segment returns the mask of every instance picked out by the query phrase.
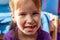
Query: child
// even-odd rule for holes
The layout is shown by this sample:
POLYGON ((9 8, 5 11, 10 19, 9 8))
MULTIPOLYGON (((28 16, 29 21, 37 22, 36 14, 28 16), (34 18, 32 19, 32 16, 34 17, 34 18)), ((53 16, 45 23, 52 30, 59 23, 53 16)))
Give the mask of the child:
POLYGON ((42 0, 10 0, 10 6, 12 13, 12 22, 13 20, 11 27, 12 28, 10 32, 5 35, 4 36, 3 40, 51 40, 50 37, 50 35, 46 32, 42 30, 41 29, 41 20, 40 22, 41 18, 40 20, 41 12, 42 4, 42 0))

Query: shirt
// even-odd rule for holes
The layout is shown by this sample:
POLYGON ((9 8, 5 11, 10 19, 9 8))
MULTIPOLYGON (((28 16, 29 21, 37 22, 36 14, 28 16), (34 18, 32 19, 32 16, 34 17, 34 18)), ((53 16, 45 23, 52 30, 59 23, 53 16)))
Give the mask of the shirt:
MULTIPOLYGON (((38 33, 37 40, 51 40, 51 39, 50 35, 46 32, 40 29, 39 28, 38 33)), ((3 40, 13 40, 13 37, 14 39, 15 40, 19 40, 18 37, 18 35, 14 37, 16 38, 14 38, 13 34, 14 36, 14 30, 12 29, 11 31, 4 35, 3 40)), ((17 27, 16 29, 18 29, 17 27)))
POLYGON ((58 31, 57 34, 57 40, 60 40, 60 33, 58 31))

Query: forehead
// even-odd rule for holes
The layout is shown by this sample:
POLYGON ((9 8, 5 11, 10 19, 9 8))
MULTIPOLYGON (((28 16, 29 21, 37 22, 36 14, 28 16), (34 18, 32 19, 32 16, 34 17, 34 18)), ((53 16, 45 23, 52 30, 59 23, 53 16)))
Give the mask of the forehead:
POLYGON ((29 1, 25 0, 16 0, 15 2, 14 0, 15 10, 17 9, 24 10, 24 11, 27 10, 27 11, 29 10, 33 11, 31 10, 37 10, 37 9, 35 5, 32 0, 27 0, 29 1))

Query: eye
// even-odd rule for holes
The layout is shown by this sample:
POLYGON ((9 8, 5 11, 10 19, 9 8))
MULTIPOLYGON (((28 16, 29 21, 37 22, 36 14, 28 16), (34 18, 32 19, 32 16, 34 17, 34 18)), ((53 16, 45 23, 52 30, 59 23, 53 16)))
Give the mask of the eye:
POLYGON ((27 15, 23 13, 19 15, 21 15, 23 16, 27 15))
POLYGON ((27 14, 23 12, 22 12, 18 14, 21 16, 25 16, 27 14))
POLYGON ((38 12, 34 12, 33 15, 35 15, 40 14, 38 12))

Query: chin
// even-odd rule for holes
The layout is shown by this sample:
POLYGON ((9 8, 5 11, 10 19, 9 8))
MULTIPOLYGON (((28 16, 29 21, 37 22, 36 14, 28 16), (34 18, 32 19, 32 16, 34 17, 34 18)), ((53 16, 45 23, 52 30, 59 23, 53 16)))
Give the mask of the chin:
POLYGON ((32 35, 36 34, 36 31, 32 32, 22 32, 27 35, 32 35))
POLYGON ((25 33, 23 34, 30 35, 34 35, 36 33, 25 33))

